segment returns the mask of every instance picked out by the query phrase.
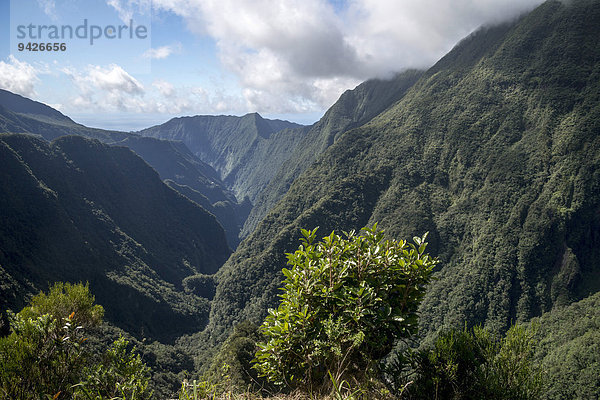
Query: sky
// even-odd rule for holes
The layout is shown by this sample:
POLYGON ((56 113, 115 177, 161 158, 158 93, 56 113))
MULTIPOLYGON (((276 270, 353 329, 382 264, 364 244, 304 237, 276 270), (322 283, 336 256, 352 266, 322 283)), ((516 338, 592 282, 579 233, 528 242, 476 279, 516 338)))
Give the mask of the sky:
POLYGON ((304 124, 313 124, 347 90, 370 78, 386 78, 407 68, 429 68, 463 38, 480 27, 512 19, 540 4, 540 0, 0 0, 0 87, 54 107, 78 122, 89 126, 130 131, 162 123, 175 116, 190 115, 241 115, 258 111, 263 117, 284 119, 304 124), (51 51, 44 49, 51 43, 51 51))

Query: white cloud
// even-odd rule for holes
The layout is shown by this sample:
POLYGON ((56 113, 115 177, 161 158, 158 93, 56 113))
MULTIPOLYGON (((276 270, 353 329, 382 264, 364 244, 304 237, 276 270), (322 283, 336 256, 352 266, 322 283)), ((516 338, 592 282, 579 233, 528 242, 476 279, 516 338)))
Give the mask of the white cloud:
POLYGON ((162 80, 156 80, 152 85, 159 91, 162 96, 166 97, 170 97, 174 95, 175 91, 174 86, 170 83, 166 81, 162 80))
POLYGON ((165 59, 170 55, 181 51, 182 47, 180 43, 177 43, 173 45, 162 46, 157 48, 151 48, 142 55, 146 58, 157 59, 165 59))
POLYGON ((127 24, 133 18, 135 14, 147 14, 150 12, 152 0, 106 0, 107 5, 113 7, 118 14, 120 19, 127 24))
MULTIPOLYGON (((215 40, 222 65, 238 77, 248 107, 262 112, 294 112, 305 110, 325 109, 345 90, 368 78, 386 76, 391 73, 414 67, 423 68, 430 66, 461 39, 480 26, 509 19, 540 4, 542 0, 353 0, 336 9, 326 0, 168 0, 153 0, 152 4, 155 9, 170 11, 182 17, 191 32, 210 36, 215 40)), ((107 0, 116 9, 133 10, 146 0, 107 0)))
POLYGON ((177 115, 184 113, 198 114, 203 113, 241 113, 246 111, 246 104, 242 103, 239 98, 219 92, 209 93, 203 88, 196 86, 189 86, 177 87, 168 81, 161 79, 155 80, 148 89, 119 65, 113 64, 105 67, 96 65, 89 65, 83 72, 68 68, 62 68, 61 72, 70 78, 76 88, 70 93, 77 93, 67 100, 61 107, 68 113, 80 113, 84 110, 98 112, 121 112, 166 114, 177 115))
POLYGON ((494 24, 511 19, 541 3, 543 0, 406 0, 401 2, 390 0, 358 0, 350 4, 345 17, 350 28, 346 32, 347 39, 357 52, 366 72, 372 76, 384 75, 390 72, 409 67, 421 68, 430 66, 445 54, 461 39, 482 25, 494 24))
POLYGON ((144 92, 143 85, 119 66, 115 64, 111 64, 108 68, 103 68, 99 66, 93 66, 89 71, 89 79, 94 85, 110 92, 121 92, 129 94, 140 94, 144 92))
POLYGON ((42 72, 40 71, 29 63, 20 61, 12 55, 9 55, 8 62, 0 61, 0 88, 29 97, 35 96, 35 84, 39 81, 38 74, 42 72))
POLYGON ((141 102, 140 98, 145 92, 143 85, 121 67, 115 64, 112 64, 107 67, 103 67, 95 65, 89 65, 83 73, 72 69, 64 68, 61 71, 71 78, 79 92, 78 96, 72 101, 72 105, 82 108, 107 109, 114 109, 130 111, 139 111, 141 102))

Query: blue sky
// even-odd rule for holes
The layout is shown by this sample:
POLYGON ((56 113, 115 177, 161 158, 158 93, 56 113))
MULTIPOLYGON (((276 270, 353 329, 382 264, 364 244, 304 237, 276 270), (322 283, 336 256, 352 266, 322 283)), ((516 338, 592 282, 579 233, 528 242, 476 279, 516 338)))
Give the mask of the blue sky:
POLYGON ((0 87, 55 107, 78 122, 91 126, 124 130, 135 130, 163 122, 174 116, 205 114, 241 114, 257 112, 266 117, 286 119, 305 124, 315 123, 342 92, 371 77, 385 77, 407 68, 426 68, 446 53, 462 38, 480 26, 513 18, 539 4, 539 0, 156 0, 0 0, 0 87), (66 51, 19 51, 18 45, 65 42, 66 51), (48 37, 53 26, 67 34, 80 26, 79 37, 48 37), (128 37, 129 27, 141 27, 143 35, 128 37), (102 35, 90 44, 91 32, 102 35), (37 31, 42 25, 42 39, 37 37, 37 31), (115 37, 120 25, 122 37, 115 37))

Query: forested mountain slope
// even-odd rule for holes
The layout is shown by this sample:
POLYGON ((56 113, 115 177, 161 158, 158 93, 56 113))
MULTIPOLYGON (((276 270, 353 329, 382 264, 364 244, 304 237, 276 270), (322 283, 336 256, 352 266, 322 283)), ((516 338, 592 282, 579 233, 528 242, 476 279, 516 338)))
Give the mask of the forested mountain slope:
POLYGON ((232 249, 236 248, 239 242, 239 234, 242 226, 247 216, 246 205, 239 204, 233 193, 225 187, 224 183, 219 179, 218 174, 213 168, 193 155, 183 142, 165 140, 134 135, 129 135, 126 139, 112 143, 112 145, 128 147, 141 157, 157 171, 162 179, 168 182, 169 186, 196 202, 215 216, 225 231, 228 243, 232 249), (198 194, 193 198, 189 197, 190 193, 198 194))
POLYGON ((105 307, 108 320, 138 336, 166 339, 203 328, 208 318, 208 300, 183 291, 182 279, 198 273, 213 274, 230 254, 223 229, 212 215, 165 185, 154 170, 127 148, 107 146, 97 141, 77 136, 60 137, 50 143, 36 136, 19 134, 1 134, 0 142, 0 309, 21 310, 30 295, 46 289, 54 281, 88 282, 99 303, 105 307))
POLYGON ((481 323, 490 329, 502 331, 514 320, 527 320, 548 310, 586 297, 600 290, 600 60, 600 1, 578 0, 565 3, 551 0, 515 22, 477 31, 461 43, 420 78, 399 101, 364 126, 344 133, 293 183, 289 191, 241 245, 218 274, 219 283, 212 307, 208 333, 216 340, 221 340, 234 324, 247 319, 259 321, 276 302, 286 253, 297 247, 300 228, 320 227, 321 234, 358 228, 378 221, 391 237, 408 238, 429 231, 430 251, 443 261, 421 307, 421 332, 426 336, 442 327, 481 323))
POLYGON ((600 292, 571 305, 557 308, 532 321, 538 332, 539 345, 536 354, 537 361, 543 366, 549 376, 547 389, 545 397, 551 399, 593 399, 598 397, 600 393, 600 340, 600 292))
POLYGON ((289 158, 280 168, 264 190, 260 192, 241 233, 242 238, 251 233, 268 212, 285 194, 294 180, 305 170, 344 132, 364 124, 400 99, 423 73, 419 71, 407 71, 387 80, 375 79, 364 82, 352 90, 346 91, 318 122, 313 125, 301 142, 297 145, 289 158))
POLYGON ((192 154, 188 148, 181 142, 142 137, 131 133, 90 128, 76 123, 51 107, 4 90, 0 90, 0 133, 28 133, 40 135, 48 141, 66 135, 77 135, 97 139, 108 144, 128 147, 141 157, 157 171, 163 180, 170 180, 177 183, 176 190, 186 187, 201 194, 205 200, 201 205, 216 216, 225 229, 229 245, 234 249, 239 242, 239 233, 248 213, 247 205, 239 204, 232 192, 226 188, 215 170, 192 154))
POLYGON ((254 204, 257 195, 266 186, 282 164, 287 160, 296 146, 305 135, 308 128, 286 121, 265 119, 253 112, 242 117, 230 116, 199 116, 175 118, 163 124, 146 129, 138 132, 143 136, 183 141, 194 154, 217 170, 222 180, 235 194, 240 201, 246 197, 254 204))

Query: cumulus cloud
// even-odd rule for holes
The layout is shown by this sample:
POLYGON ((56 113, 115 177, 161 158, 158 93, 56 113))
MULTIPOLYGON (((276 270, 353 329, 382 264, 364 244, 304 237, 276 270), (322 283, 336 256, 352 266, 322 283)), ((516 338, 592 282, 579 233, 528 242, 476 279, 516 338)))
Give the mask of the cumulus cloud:
POLYGON ((177 43, 173 45, 162 46, 157 48, 151 48, 142 55, 146 58, 157 59, 164 59, 174 53, 180 52, 182 47, 180 43, 177 43))
POLYGON ((41 71, 27 62, 20 61, 12 55, 9 55, 8 62, 0 61, 0 88, 29 97, 35 96, 35 85, 39 80, 38 75, 41 71))
POLYGON ((108 68, 103 68, 99 66, 94 66, 90 68, 88 78, 90 82, 94 85, 110 92, 121 92, 129 94, 140 94, 144 92, 144 88, 134 77, 129 74, 121 67, 115 64, 111 64, 108 68))
POLYGON ((152 84, 159 92, 159 93, 165 97, 170 97, 174 95, 175 91, 174 86, 170 83, 166 81, 162 80, 157 80, 152 84))
POLYGON ((157 79, 147 88, 120 66, 115 64, 105 66, 89 65, 82 71, 69 68, 62 68, 61 72, 71 79, 75 87, 74 94, 62 108, 68 111, 94 110, 94 112, 123 112, 179 115, 183 113, 215 113, 232 112, 236 113, 246 109, 246 105, 242 102, 240 98, 222 93, 210 93, 203 88, 193 85, 178 87, 163 79, 157 79))
POLYGON ((98 108, 102 109, 111 108, 127 111, 132 111, 139 110, 140 98, 145 92, 144 86, 117 64, 112 64, 106 67, 94 65, 89 65, 86 70, 82 72, 67 68, 63 68, 61 71, 71 78, 79 92, 78 96, 73 100, 73 105, 78 107, 87 108, 98 108))
MULTIPOLYGON (((461 39, 481 25, 497 23, 512 18, 540 4, 543 0, 354 0, 335 7, 325 0, 188 0, 152 0, 153 8, 172 12, 182 17, 191 31, 197 34, 211 36, 216 42, 221 63, 239 78, 243 95, 250 108, 271 112, 293 112, 326 108, 345 90, 370 77, 381 77, 409 68, 424 68, 430 66, 447 52, 461 39)), ((142 0, 108 0, 117 9, 135 8, 142 0)))

